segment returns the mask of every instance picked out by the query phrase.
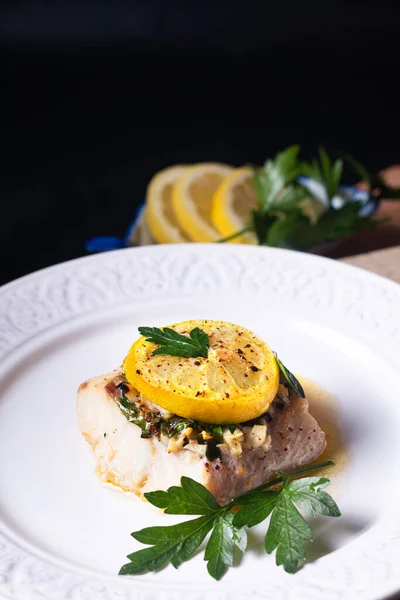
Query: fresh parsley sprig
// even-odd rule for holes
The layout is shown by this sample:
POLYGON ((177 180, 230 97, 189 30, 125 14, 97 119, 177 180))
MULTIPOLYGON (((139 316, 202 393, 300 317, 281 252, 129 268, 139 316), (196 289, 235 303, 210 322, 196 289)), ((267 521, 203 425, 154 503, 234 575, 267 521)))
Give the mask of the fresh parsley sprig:
POLYGON ((129 562, 121 568, 119 575, 133 575, 160 570, 170 563, 177 568, 194 554, 211 531, 204 554, 209 574, 218 581, 233 563, 235 549, 244 554, 247 544, 246 529, 260 523, 271 514, 271 518, 265 538, 265 547, 267 554, 276 550, 276 565, 282 565, 287 573, 294 573, 305 556, 304 543, 312 541, 311 528, 298 509, 311 517, 317 514, 335 517, 341 516, 335 501, 323 489, 329 485, 329 479, 318 477, 295 478, 310 472, 331 466, 334 461, 327 461, 320 464, 300 469, 289 474, 278 472, 276 479, 251 492, 241 496, 224 506, 220 506, 212 494, 201 484, 187 477, 181 478, 181 487, 173 486, 166 491, 156 491, 145 494, 146 499, 152 504, 169 514, 200 515, 198 518, 170 526, 149 527, 130 534, 138 541, 149 546, 128 556, 129 562))
POLYGON ((181 334, 170 328, 166 327, 162 329, 154 327, 139 327, 140 334, 145 337, 146 341, 152 342, 160 346, 152 352, 152 355, 162 355, 177 356, 189 358, 193 358, 200 357, 207 358, 208 354, 209 341, 209 337, 204 331, 197 327, 190 332, 189 336, 181 334))
POLYGON ((350 236, 361 229, 374 227, 379 221, 359 215, 362 206, 360 202, 349 202, 340 188, 343 172, 343 159, 356 171, 363 180, 368 181, 371 195, 373 189, 378 188, 386 198, 400 198, 400 189, 387 188, 379 175, 369 174, 363 165, 348 155, 332 160, 323 147, 319 148, 318 157, 306 162, 299 159, 300 146, 295 145, 280 152, 273 158, 267 160, 262 168, 253 168, 253 183, 259 207, 252 212, 250 221, 244 229, 219 241, 223 242, 232 240, 245 232, 254 231, 260 245, 302 250, 309 250, 322 243, 350 236), (301 179, 301 175, 307 176, 320 184, 319 186, 308 185, 301 179), (338 208, 334 201, 342 192, 344 204, 338 208), (321 192, 327 201, 321 202, 321 192))
POLYGON ((300 173, 320 182, 325 188, 329 201, 331 201, 336 194, 337 196, 343 171, 343 161, 340 157, 334 161, 332 161, 324 148, 320 147, 318 151, 318 159, 313 159, 310 163, 302 162, 299 168, 300 173))

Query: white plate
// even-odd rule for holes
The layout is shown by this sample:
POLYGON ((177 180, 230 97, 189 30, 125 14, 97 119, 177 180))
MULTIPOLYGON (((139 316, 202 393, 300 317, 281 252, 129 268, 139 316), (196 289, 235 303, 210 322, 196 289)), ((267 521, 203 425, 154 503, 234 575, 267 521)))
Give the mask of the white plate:
POLYGON ((0 301, 0 348, 2 381, 0 403, 0 597, 22 600, 163 600, 244 598, 325 600, 349 598, 378 599, 400 590, 400 400, 399 396, 400 336, 400 287, 378 276, 318 257, 272 249, 227 245, 171 245, 118 251, 66 263, 26 277, 2 287, 0 301), (180 517, 169 517, 133 498, 101 486, 96 479, 91 451, 78 432, 75 416, 76 389, 82 380, 117 367, 137 334, 137 326, 163 324, 191 318, 211 318, 235 321, 254 330, 276 349, 291 368, 316 381, 338 398, 349 461, 337 496, 343 515, 340 519, 316 519, 312 524, 316 540, 308 550, 309 561, 295 576, 287 574, 262 552, 256 530, 253 545, 238 568, 233 568, 219 584, 208 577, 201 553, 176 571, 170 567, 159 573, 129 579, 115 576, 128 554, 141 546, 128 534, 146 525, 176 522, 180 517))

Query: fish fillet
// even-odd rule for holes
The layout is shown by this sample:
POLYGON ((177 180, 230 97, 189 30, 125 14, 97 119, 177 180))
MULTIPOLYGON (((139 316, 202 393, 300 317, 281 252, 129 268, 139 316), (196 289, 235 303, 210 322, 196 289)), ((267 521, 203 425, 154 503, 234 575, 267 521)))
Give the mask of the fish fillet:
MULTIPOLYGON (((290 390, 285 390, 284 402, 279 394, 264 417, 267 423, 268 441, 259 447, 252 447, 245 443, 240 454, 223 451, 220 457, 212 462, 186 445, 171 452, 163 439, 156 436, 142 439, 140 427, 128 421, 122 413, 113 395, 114 383, 120 374, 115 371, 89 380, 79 386, 77 402, 78 425, 82 433, 94 450, 98 475, 102 481, 111 483, 125 490, 141 496, 146 492, 167 488, 179 484, 181 476, 188 476, 200 482, 210 490, 221 504, 227 503, 234 497, 261 485, 273 478, 278 470, 287 471, 297 468, 310 462, 322 453, 326 445, 324 433, 308 410, 308 402, 290 390)), ((245 435, 253 435, 251 427, 244 427, 245 435)), ((138 393, 132 390, 130 398, 138 398, 138 393)))

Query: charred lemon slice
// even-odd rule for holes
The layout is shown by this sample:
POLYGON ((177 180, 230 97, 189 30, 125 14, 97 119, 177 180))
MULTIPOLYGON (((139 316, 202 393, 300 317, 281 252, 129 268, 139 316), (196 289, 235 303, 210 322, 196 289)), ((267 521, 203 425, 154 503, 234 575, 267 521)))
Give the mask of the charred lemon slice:
POLYGON ((162 355, 151 355, 158 346, 141 337, 133 344, 123 364, 124 370, 128 380, 144 397, 179 416, 210 423, 223 424, 239 423, 258 417, 266 411, 276 395, 279 384, 279 368, 273 352, 261 339, 249 330, 231 323, 207 320, 197 320, 184 322, 169 326, 181 334, 189 334, 192 329, 198 327, 208 334, 210 343, 207 358, 186 358, 162 355))

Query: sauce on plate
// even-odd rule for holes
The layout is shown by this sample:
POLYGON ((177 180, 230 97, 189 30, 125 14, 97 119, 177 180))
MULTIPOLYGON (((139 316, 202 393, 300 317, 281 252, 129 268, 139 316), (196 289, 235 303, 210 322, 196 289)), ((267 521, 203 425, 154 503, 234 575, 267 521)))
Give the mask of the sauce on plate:
POLYGON ((301 382, 308 400, 310 413, 313 415, 326 435, 327 446, 323 453, 315 460, 311 464, 316 464, 328 460, 335 460, 334 466, 322 471, 321 474, 329 478, 333 475, 341 474, 344 471, 349 459, 348 451, 345 445, 342 432, 340 426, 340 410, 338 400, 314 381, 303 378, 301 378, 301 382))

